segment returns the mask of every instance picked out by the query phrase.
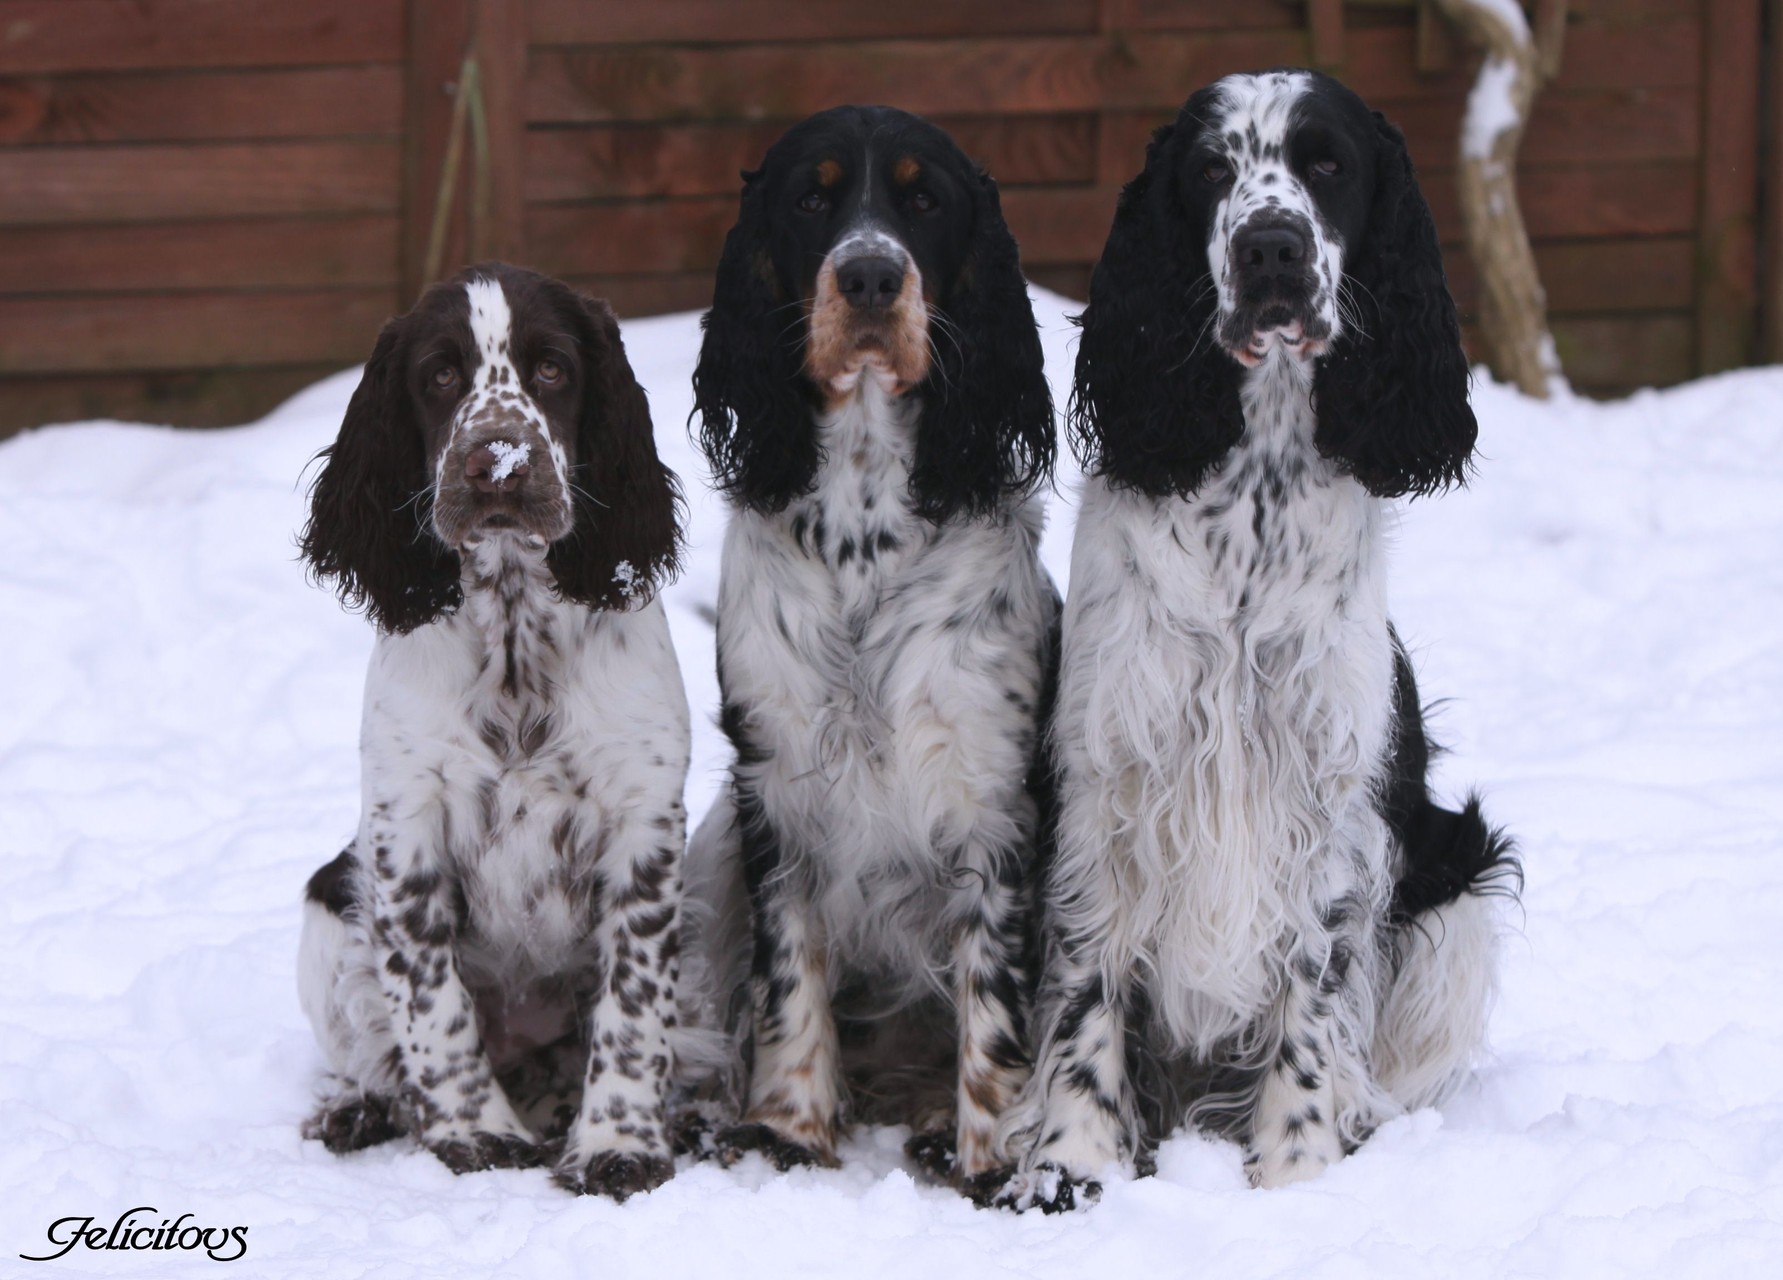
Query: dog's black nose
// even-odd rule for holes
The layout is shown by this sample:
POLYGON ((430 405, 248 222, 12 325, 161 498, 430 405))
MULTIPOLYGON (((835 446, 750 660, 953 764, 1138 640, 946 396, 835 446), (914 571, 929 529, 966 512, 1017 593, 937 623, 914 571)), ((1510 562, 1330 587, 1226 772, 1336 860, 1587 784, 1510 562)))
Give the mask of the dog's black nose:
POLYGON ((1292 226, 1277 224, 1241 230, 1232 240, 1235 264, 1241 272, 1253 279, 1275 278, 1298 275, 1304 270, 1308 251, 1307 237, 1292 226))
POLYGON ((852 308, 878 310, 889 307, 901 293, 905 271, 902 263, 886 257, 862 256, 839 263, 836 269, 837 288, 852 308))

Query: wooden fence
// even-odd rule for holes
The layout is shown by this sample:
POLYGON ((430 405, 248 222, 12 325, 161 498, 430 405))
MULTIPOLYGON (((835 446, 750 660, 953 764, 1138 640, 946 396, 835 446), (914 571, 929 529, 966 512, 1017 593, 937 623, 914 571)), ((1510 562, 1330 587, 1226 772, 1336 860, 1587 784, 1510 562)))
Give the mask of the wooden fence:
MULTIPOLYGON (((1324 64, 1405 128, 1450 253, 1451 281, 1465 312, 1475 295, 1452 178, 1459 122, 1475 62, 1415 0, 895 0, 0 0, 0 433, 33 423, 106 415, 195 424, 245 421, 316 377, 362 359, 381 320, 411 301, 425 274, 466 54, 476 59, 475 124, 462 131, 442 265, 496 253, 575 280, 632 315, 703 306, 743 169, 794 119, 840 101, 890 102, 936 118, 997 176, 1032 279, 1081 298, 1121 184, 1137 170, 1147 133, 1197 86, 1228 71, 1289 64, 1324 64)), ((1758 256, 1764 13, 1783 14, 1783 0, 1571 0, 1561 73, 1543 94, 1523 148, 1520 188, 1568 374, 1591 391, 1669 382, 1754 359, 1762 320, 1775 353, 1783 292, 1777 199, 1766 201, 1765 260, 1758 256)))

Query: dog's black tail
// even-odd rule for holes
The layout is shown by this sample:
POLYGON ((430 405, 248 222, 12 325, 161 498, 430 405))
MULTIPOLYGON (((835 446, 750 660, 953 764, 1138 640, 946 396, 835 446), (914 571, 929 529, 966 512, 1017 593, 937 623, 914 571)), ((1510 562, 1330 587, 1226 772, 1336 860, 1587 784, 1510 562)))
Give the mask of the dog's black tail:
POLYGON ((1428 737, 1413 671, 1402 644, 1394 634, 1396 739, 1393 766, 1382 800, 1382 810, 1403 855, 1389 912, 1394 923, 1404 924, 1467 893, 1518 897, 1523 876, 1512 839, 1484 819, 1478 797, 1470 794, 1460 813, 1441 806, 1430 797, 1427 782, 1429 763, 1436 749, 1428 737))

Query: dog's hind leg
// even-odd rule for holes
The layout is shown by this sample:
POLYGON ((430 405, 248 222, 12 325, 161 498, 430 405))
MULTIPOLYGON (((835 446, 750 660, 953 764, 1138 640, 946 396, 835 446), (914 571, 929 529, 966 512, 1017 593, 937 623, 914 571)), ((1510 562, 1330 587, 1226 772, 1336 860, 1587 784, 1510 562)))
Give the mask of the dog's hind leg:
POLYGON ((402 1132, 391 1108, 397 1086, 397 1047, 359 908, 358 863, 350 847, 316 872, 306 888, 297 975, 299 999, 330 1067, 334 1088, 303 1126, 303 1136, 320 1140, 332 1151, 340 1154, 390 1140, 402 1132))

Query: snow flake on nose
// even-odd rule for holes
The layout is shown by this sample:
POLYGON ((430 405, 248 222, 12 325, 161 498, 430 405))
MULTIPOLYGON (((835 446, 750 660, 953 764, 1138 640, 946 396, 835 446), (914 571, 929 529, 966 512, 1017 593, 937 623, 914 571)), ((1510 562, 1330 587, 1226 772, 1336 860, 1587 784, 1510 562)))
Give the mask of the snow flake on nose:
POLYGON ((503 441, 493 441, 487 446, 496 458, 489 477, 492 481, 500 482, 508 478, 518 468, 527 465, 531 451, 531 445, 527 443, 514 444, 503 441))

